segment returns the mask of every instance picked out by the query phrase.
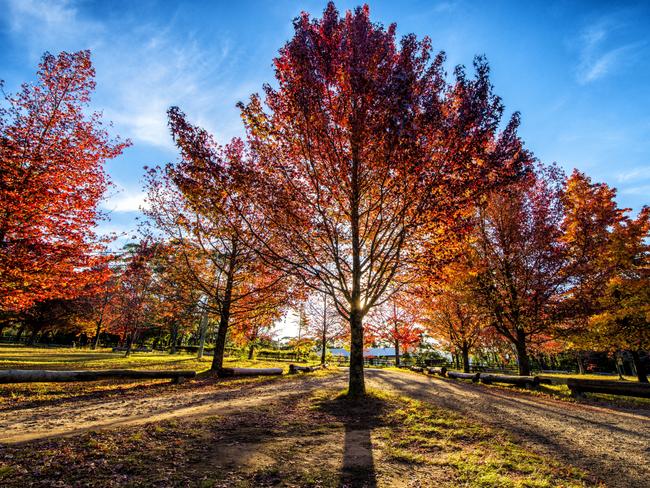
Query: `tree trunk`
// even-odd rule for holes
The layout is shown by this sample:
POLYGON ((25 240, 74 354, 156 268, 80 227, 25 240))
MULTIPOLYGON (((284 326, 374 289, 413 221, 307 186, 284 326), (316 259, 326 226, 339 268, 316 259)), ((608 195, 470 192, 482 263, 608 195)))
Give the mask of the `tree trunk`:
POLYGON ((584 375, 585 373, 584 365, 582 359, 582 355, 579 351, 576 355, 576 359, 578 366, 579 374, 584 375))
POLYGON ((208 324, 209 319, 207 310, 205 310, 202 315, 199 327, 199 345, 197 353, 197 358, 202 360, 204 353, 204 349, 208 324))
POLYGON ((249 347, 248 356, 248 360, 253 360, 254 356, 254 351, 255 347, 254 343, 251 343, 249 347))
POLYGON ((463 372, 468 373, 470 372, 469 355, 469 347, 467 343, 463 343, 462 349, 463 371, 463 372))
POLYGON ((349 386, 348 395, 353 398, 358 398, 365 395, 364 367, 363 358, 363 332, 361 312, 358 310, 352 309, 350 316, 351 339, 350 350, 349 386))
POLYGON ((323 331, 322 338, 321 359, 321 365, 324 365, 326 361, 326 350, 327 346, 326 333, 324 329, 323 331))
POLYGON ((18 343, 20 342, 22 335, 25 329, 25 325, 23 322, 19 328, 15 337, 15 342, 18 343))
POLYGON ((634 351, 634 349, 631 353, 634 365, 636 370, 638 381, 641 383, 648 383, 647 370, 645 365, 640 355, 639 351, 634 351))
POLYGON ((102 320, 99 320, 96 327, 96 331, 95 334, 91 348, 92 350, 96 350, 98 346, 100 333, 101 332, 102 320))
POLYGON ((219 326, 215 343, 213 360, 211 368, 212 371, 220 371, 223 367, 223 363, 225 348, 227 333, 229 325, 230 311, 232 296, 236 250, 236 246, 233 246, 233 252, 231 253, 225 289, 221 309, 219 326))
POLYGON ((178 328, 177 324, 173 323, 171 330, 170 347, 170 354, 176 354, 177 352, 178 329, 178 328))
POLYGON ((136 329, 135 327, 133 332, 130 336, 128 342, 126 351, 124 357, 129 357, 130 354, 132 350, 134 344, 136 340, 137 328, 136 329))
POLYGON ((394 343, 395 351, 395 362, 396 366, 400 366, 400 356, 399 341, 397 340, 396 339, 394 343))
POLYGON ((517 353, 519 376, 529 376, 531 368, 530 367, 530 362, 527 350, 526 343, 526 337, 523 331, 519 330, 517 332, 517 340, 515 345, 517 353))

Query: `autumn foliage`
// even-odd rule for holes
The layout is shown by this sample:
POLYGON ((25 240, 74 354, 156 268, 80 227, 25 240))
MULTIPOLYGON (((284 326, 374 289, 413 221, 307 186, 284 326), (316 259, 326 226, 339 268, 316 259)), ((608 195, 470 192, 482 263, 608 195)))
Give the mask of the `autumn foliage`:
POLYGON ((105 191, 108 183, 104 168, 105 161, 119 155, 129 143, 111 139, 104 128, 99 114, 85 114, 94 86, 94 72, 88 50, 75 53, 45 54, 39 67, 37 84, 24 84, 18 94, 5 96, 4 105, 0 107, 0 310, 19 311, 45 300, 73 298, 89 284, 103 279, 98 252, 102 249, 94 233, 94 227, 100 217, 97 206, 105 191))

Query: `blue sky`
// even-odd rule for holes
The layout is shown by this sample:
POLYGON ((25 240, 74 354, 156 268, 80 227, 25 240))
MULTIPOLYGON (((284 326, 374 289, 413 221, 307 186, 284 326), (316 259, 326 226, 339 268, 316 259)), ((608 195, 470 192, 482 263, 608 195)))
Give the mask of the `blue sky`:
MULTIPOLYGON (((166 127, 165 110, 171 105, 180 105, 194 121, 210 129, 221 142, 242 133, 236 103, 273 79, 272 58, 292 33, 291 21, 302 9, 318 16, 326 4, 322 1, 267 1, 211 2, 149 1, 0 0, 0 79, 5 79, 8 91, 14 91, 20 82, 33 79, 36 64, 44 51, 91 49, 97 72, 97 90, 92 104, 114 122, 115 132, 132 139, 134 145, 107 166, 116 188, 104 205, 112 219, 102 225, 102 230, 132 230, 143 198, 141 187, 142 167, 171 161, 177 157, 166 127)), ((471 64, 474 54, 486 54, 493 70, 493 81, 509 112, 519 110, 522 114, 521 133, 530 149, 544 162, 556 161, 569 171, 575 167, 619 189, 619 202, 636 210, 650 199, 650 2, 566 2, 375 1, 370 3, 373 19, 386 24, 396 21, 399 32, 431 36, 435 48, 447 51, 449 71, 456 64, 471 64)), ((338 2, 340 11, 356 6, 355 2, 338 2)))
MULTIPOLYGON (((104 204, 111 220, 102 224, 101 231, 129 232, 119 242, 133 235, 143 196, 141 189, 142 166, 167 163, 177 157, 166 126, 165 109, 178 104, 193 120, 211 130, 221 142, 243 133, 235 103, 261 88, 262 83, 273 81, 272 58, 292 33, 291 20, 303 10, 319 15, 325 6, 325 1, 170 1, 0 0, 0 79, 5 79, 7 91, 14 91, 22 81, 32 81, 41 53, 92 49, 98 84, 92 106, 114 122, 114 131, 133 140, 133 146, 107 166, 116 188, 104 204)), ((449 72, 457 64, 470 64, 475 54, 485 54, 489 58, 495 90, 503 99, 508 112, 519 110, 522 114, 521 134, 527 145, 543 162, 557 162, 569 171, 575 167, 619 189, 619 203, 637 210, 650 199, 650 2, 486 1, 400 1, 370 1, 373 20, 388 24, 396 21, 399 32, 430 36, 436 49, 447 51, 449 72)), ((295 317, 281 327, 284 334, 296 334, 295 317)), ((345 1, 336 3, 342 12, 359 4, 345 1)))

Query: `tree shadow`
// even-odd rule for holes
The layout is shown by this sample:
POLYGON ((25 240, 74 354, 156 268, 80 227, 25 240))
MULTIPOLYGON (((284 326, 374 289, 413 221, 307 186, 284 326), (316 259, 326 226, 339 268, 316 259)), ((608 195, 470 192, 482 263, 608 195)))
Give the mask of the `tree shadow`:
POLYGON ((343 460, 340 473, 339 486, 344 487, 359 487, 376 488, 377 480, 371 436, 373 429, 383 424, 383 414, 387 409, 388 403, 380 397, 370 393, 364 397, 357 399, 349 397, 345 394, 321 401, 318 406, 322 411, 334 417, 342 423, 345 429, 344 438, 343 460))

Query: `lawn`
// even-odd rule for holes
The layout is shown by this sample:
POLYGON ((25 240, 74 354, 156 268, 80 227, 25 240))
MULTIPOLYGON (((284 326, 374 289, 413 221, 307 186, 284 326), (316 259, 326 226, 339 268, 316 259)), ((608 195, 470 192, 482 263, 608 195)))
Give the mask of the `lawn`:
MULTIPOLYGON (((200 360, 194 355, 185 354, 149 353, 133 353, 126 359, 123 353, 114 353, 107 349, 94 351, 86 349, 60 348, 32 348, 21 346, 0 345, 0 369, 40 369, 63 370, 116 369, 162 369, 166 370, 187 369, 207 374, 211 365, 212 357, 206 357, 200 360)), ((0 407, 16 406, 63 399, 81 395, 118 394, 137 389, 144 390, 164 387, 170 380, 103 380, 94 382, 64 383, 34 383, 0 384, 0 407)), ((224 367, 255 367, 259 368, 274 367, 281 368, 287 373, 289 363, 269 360, 251 360, 236 358, 225 358, 224 367)), ((228 382, 237 381, 258 381, 257 377, 244 380, 227 380, 228 382)))

